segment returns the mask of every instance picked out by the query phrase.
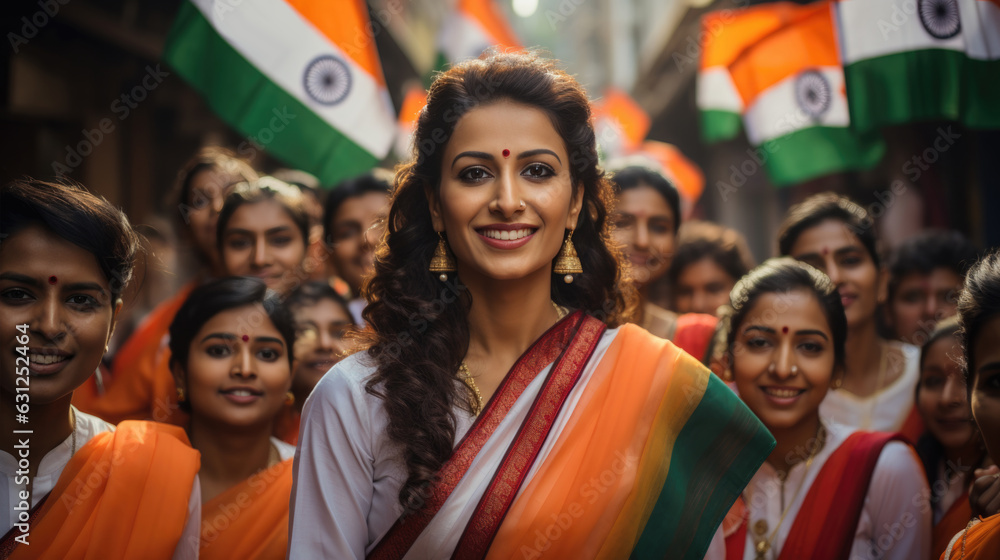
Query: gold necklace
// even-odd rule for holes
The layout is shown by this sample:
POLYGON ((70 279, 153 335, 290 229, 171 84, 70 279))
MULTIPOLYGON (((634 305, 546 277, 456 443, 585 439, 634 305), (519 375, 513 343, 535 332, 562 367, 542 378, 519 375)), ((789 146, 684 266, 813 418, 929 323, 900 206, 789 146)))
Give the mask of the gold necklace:
MULTIPOLYGON (((473 415, 478 416, 484 407, 483 397, 465 361, 462 361, 459 368, 462 380, 472 392, 475 400, 470 399, 470 405, 473 415)), ((557 313, 557 322, 565 317, 568 313, 568 309, 558 305, 554 301, 550 300, 553 307, 557 313)))
MULTIPOLYGON (((824 446, 826 433, 824 426, 821 423, 815 436, 817 443, 807 459, 802 481, 797 488, 792 498, 784 509, 774 529, 768 537, 763 538, 763 534, 767 531, 767 523, 763 520, 759 520, 754 526, 754 532, 762 538, 755 540, 755 544, 756 560, 764 560, 768 551, 771 549, 771 544, 791 508, 805 484, 811 465, 817 453, 824 446)), ((785 477, 781 477, 783 488, 785 477)))

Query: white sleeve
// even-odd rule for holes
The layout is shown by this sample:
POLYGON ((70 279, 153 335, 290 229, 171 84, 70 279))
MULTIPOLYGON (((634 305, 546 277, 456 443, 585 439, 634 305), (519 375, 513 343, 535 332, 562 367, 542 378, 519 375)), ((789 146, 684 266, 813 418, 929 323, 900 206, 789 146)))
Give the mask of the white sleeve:
POLYGON ((365 405, 364 388, 344 375, 341 362, 321 379, 306 402, 303 410, 298 446, 294 460, 293 484, 291 493, 289 531, 289 558, 312 559, 316 558, 363 559, 368 541, 367 521, 373 498, 374 461, 371 449, 370 417, 365 405))
POLYGON ((885 560, 928 560, 930 556, 931 536, 931 508, 928 500, 930 493, 921 464, 910 446, 902 442, 892 441, 885 446, 875 466, 864 508, 870 519, 870 531, 864 540, 856 540, 852 552, 852 558, 876 557, 885 560))
POLYGON ((189 498, 188 517, 180 539, 174 551, 172 560, 197 560, 199 556, 201 528, 201 513, 202 505, 201 501, 200 478, 197 474, 194 478, 192 490, 189 498))

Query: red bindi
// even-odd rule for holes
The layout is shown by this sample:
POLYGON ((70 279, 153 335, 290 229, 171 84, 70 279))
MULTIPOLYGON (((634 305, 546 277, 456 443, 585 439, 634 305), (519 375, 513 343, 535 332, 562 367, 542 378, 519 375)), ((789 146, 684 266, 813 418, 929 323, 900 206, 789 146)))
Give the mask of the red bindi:
POLYGON ((502 154, 504 158, 508 158, 510 155, 510 150, 508 149, 503 149, 502 152, 502 154))
POLYGON ((48 283, 52 285, 54 285, 56 284, 58 280, 56 276, 50 276, 48 279, 48 283))
POLYGON ((822 250, 822 254, 825 255, 829 253, 829 249, 825 247, 822 250))
POLYGON ((789 330, 787 326, 783 326, 782 329, 782 333, 788 334, 789 330))
POLYGON ((249 336, 244 334, 243 336, 242 334, 242 340, 245 342, 249 341, 249 336))

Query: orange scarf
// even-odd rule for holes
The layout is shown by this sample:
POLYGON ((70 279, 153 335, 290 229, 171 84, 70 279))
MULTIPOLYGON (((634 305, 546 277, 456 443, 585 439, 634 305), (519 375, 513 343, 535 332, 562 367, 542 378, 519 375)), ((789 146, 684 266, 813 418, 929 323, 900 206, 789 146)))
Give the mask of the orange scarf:
POLYGON ((289 505, 292 482, 292 459, 288 459, 251 476, 243 482, 232 487, 203 505, 199 557, 203 560, 238 558, 269 559, 285 559, 288 546, 289 505))
POLYGON ((105 559, 171 559, 187 522, 189 501, 195 478, 200 466, 200 454, 190 446, 183 430, 177 427, 148 422, 128 421, 120 424, 115 431, 98 434, 73 456, 38 512, 37 520, 30 529, 29 545, 17 545, 10 556, 11 560, 24 559, 98 558, 105 559))

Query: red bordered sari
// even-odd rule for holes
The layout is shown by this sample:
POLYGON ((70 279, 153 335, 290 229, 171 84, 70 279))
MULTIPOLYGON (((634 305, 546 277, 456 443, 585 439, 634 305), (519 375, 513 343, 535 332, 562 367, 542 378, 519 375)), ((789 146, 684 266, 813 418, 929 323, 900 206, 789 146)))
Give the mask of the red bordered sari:
POLYGON ((368 558, 605 558, 642 557, 701 558, 725 513, 775 444, 769 433, 726 386, 687 353, 631 324, 608 333, 601 322, 577 312, 556 325, 520 358, 444 467, 425 507, 415 514, 399 520, 368 554, 368 558), (496 430, 537 375, 554 362, 495 470, 469 469, 485 444, 500 433, 496 430), (451 502, 471 499, 477 504, 469 516, 441 519, 451 502), (428 532, 455 531, 457 522, 465 531, 446 545, 441 539, 423 539, 428 532))

